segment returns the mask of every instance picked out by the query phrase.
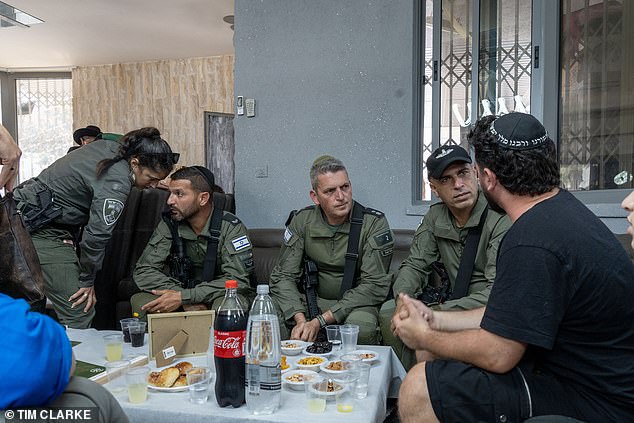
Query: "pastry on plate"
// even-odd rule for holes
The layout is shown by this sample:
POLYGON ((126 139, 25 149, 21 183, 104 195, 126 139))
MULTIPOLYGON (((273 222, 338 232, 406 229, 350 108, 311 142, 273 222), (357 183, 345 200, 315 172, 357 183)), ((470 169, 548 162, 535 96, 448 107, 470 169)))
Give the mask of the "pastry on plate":
POLYGON ((172 386, 173 387, 180 387, 187 386, 187 383, 186 376, 181 375, 178 378, 174 383, 172 386))
POLYGON ((172 387, 177 379, 180 377, 180 371, 175 367, 170 367, 158 372, 151 372, 148 379, 148 383, 155 386, 160 387, 172 387))
POLYGON ((186 361, 178 363, 173 367, 176 367, 179 371, 181 376, 185 376, 187 371, 193 367, 192 363, 186 361))

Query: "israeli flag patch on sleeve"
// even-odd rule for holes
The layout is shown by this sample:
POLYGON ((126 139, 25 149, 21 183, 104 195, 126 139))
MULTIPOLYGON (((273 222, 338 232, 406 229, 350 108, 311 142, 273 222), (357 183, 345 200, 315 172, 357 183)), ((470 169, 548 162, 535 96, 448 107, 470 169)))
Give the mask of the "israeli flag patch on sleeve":
POLYGON ((284 242, 287 243, 288 243, 291 238, 292 238, 293 234, 287 227, 284 233, 284 242))
POLYGON ((234 247, 235 251, 239 251, 243 249, 247 248, 251 246, 250 242, 247 236, 245 235, 240 237, 239 237, 231 241, 234 247))

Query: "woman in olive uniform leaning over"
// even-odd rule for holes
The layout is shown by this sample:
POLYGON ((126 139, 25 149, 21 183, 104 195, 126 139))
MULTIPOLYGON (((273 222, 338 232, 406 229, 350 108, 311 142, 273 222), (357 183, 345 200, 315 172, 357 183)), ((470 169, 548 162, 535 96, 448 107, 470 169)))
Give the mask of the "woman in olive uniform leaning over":
POLYGON ((74 328, 88 328, 94 316, 95 292, 93 287, 96 274, 101 268, 105 249, 133 185, 139 188, 154 187, 171 172, 178 158, 156 128, 149 127, 131 131, 118 141, 104 139, 87 145, 60 158, 34 178, 26 181, 14 190, 14 196, 25 223, 31 234, 41 265, 45 281, 46 296, 51 300, 60 322, 74 328), (82 225, 84 229, 79 245, 80 253, 79 259, 75 252, 76 237, 82 225))

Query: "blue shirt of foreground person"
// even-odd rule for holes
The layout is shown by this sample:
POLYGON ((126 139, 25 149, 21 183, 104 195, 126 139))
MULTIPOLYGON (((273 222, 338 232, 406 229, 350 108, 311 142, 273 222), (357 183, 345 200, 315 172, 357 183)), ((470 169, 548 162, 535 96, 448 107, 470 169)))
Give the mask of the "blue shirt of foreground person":
POLYGON ((0 333, 2 337, 0 350, 0 409, 25 406, 39 406, 47 404, 62 394, 69 382, 72 367, 74 362, 72 348, 63 326, 47 316, 29 310, 28 304, 23 300, 17 300, 0 293, 0 333))

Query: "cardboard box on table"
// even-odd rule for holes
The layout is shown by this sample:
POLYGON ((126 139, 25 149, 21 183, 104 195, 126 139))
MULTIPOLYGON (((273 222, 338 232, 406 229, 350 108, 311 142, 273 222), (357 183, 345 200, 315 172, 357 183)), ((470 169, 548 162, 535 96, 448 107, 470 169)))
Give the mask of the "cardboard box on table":
POLYGON ((171 364, 176 358, 190 356, 205 355, 209 346, 210 333, 213 328, 215 311, 211 310, 182 312, 159 314, 148 314, 149 358, 155 358, 157 368, 171 364))

